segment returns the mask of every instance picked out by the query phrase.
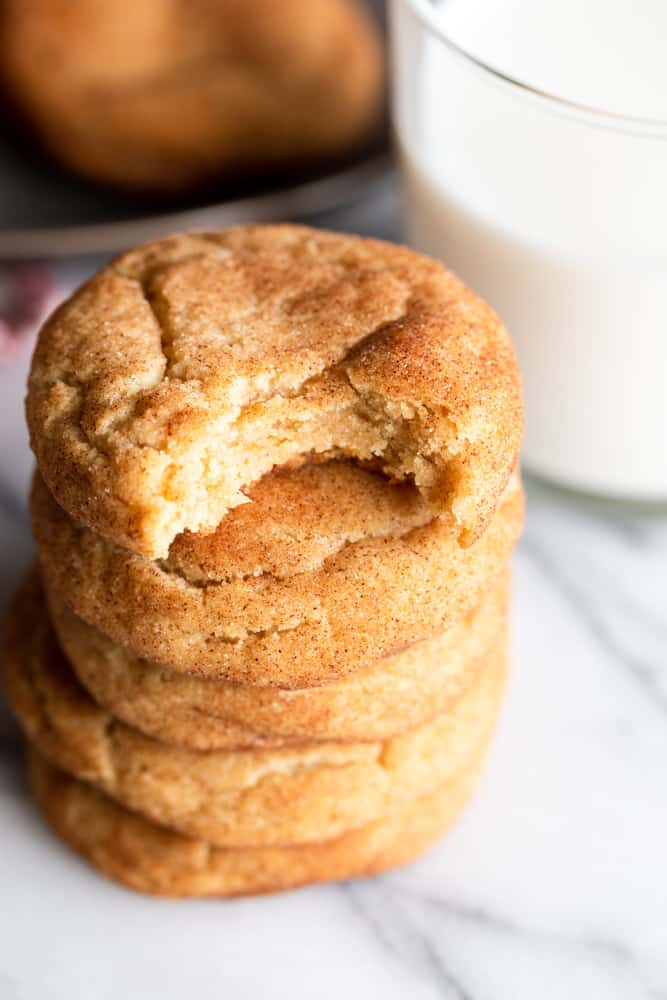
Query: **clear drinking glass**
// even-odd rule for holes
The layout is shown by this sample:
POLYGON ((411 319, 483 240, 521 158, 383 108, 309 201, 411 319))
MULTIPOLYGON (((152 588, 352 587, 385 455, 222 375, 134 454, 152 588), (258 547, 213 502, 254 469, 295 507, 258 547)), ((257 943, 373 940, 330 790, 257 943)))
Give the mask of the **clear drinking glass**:
POLYGON ((667 500, 667 122, 600 111, 545 94, 485 65, 448 38, 448 3, 434 0, 391 0, 394 129, 403 170, 407 237, 412 246, 440 258, 494 306, 514 337, 523 373, 527 416, 524 457, 529 469, 566 485, 600 493, 649 500, 667 500))

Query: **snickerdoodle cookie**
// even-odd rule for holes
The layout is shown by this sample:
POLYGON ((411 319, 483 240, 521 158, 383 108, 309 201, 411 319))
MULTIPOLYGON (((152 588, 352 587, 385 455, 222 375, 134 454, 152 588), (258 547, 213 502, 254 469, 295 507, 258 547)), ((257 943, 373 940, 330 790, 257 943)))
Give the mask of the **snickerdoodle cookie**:
POLYGON ((149 0, 132 3, 114 0, 6 0, 0 8, 0 72, 5 88, 38 136, 58 161, 93 179, 119 186, 163 190, 186 188, 229 171, 257 170, 331 156, 360 138, 378 118, 383 80, 381 49, 376 30, 361 5, 351 0, 149 0))
POLYGON ((445 517, 430 519, 414 487, 388 484, 382 476, 346 463, 328 462, 270 474, 249 491, 252 502, 231 511, 212 536, 181 535, 172 545, 167 560, 153 562, 109 542, 67 516, 38 478, 32 497, 33 526, 47 594, 64 601, 81 618, 136 654, 170 669, 236 683, 295 689, 335 681, 417 641, 438 635, 475 607, 506 564, 521 531, 524 502, 518 476, 512 477, 486 533, 471 547, 461 548, 456 527, 445 517))
POLYGON ((402 806, 399 810, 377 821, 328 841, 289 847, 247 848, 216 848, 204 841, 191 839, 157 825, 121 807, 90 785, 59 772, 33 751, 30 756, 30 779, 37 803, 53 830, 70 846, 104 874, 137 891, 168 897, 207 896, 231 896, 275 892, 311 883, 371 875, 408 862, 428 848, 450 826, 470 798, 477 783, 483 753, 461 773, 439 789, 402 806))
MULTIPOLYGON (((131 726, 162 741, 201 750, 276 747, 328 741, 357 742, 380 742, 448 710, 481 670, 494 649, 503 648, 506 641, 509 574, 504 571, 479 606, 437 638, 415 643, 401 652, 383 658, 335 683, 293 690, 235 685, 180 674, 136 657, 73 614, 54 593, 51 602, 51 618, 60 643, 81 683, 99 704, 131 726)), ((34 587, 24 591, 26 628, 33 629, 35 620, 46 614, 42 594, 34 587)))
POLYGON ((90 782, 127 807, 163 825, 222 847, 278 846, 327 840, 374 821, 450 780, 468 765, 486 741, 495 721, 504 684, 506 650, 501 647, 493 651, 477 677, 449 711, 384 743, 351 744, 329 743, 282 750, 194 751, 161 743, 114 719, 94 702, 75 677, 59 649, 46 618, 34 623, 29 632, 19 609, 9 623, 3 670, 9 702, 31 743, 57 767, 90 782))
POLYGON ((40 333, 29 381, 27 417, 40 471, 57 501, 73 518, 116 543, 152 558, 166 558, 171 544, 182 531, 214 532, 227 511, 248 500, 244 491, 273 467, 314 453, 371 461, 390 478, 413 481, 432 512, 448 516, 464 546, 475 541, 489 523, 517 459, 522 423, 519 377, 510 339, 492 310, 436 262, 407 249, 382 242, 289 226, 241 227, 220 233, 179 236, 151 243, 122 256, 87 283, 54 313, 40 333))

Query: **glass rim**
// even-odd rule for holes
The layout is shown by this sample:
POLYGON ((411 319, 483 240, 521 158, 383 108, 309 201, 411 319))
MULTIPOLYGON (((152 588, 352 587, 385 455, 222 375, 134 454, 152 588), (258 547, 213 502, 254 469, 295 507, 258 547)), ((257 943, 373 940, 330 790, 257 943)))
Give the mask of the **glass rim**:
POLYGON ((651 118, 622 114, 562 97, 528 83, 500 70, 474 55, 449 37, 443 25, 438 22, 432 0, 396 0, 412 9, 425 28, 450 50, 470 64, 477 70, 493 78, 508 88, 518 91, 545 104, 553 109, 573 113, 601 127, 621 129, 625 126, 629 130, 650 134, 650 130, 665 130, 667 138, 667 118, 651 118))

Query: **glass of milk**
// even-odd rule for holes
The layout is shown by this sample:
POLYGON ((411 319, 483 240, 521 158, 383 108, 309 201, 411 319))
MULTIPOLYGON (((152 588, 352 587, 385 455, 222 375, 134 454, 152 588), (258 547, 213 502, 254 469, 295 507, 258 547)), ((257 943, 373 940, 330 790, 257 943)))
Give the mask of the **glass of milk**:
POLYGON ((527 416, 524 456, 528 469, 562 484, 597 493, 648 500, 667 500, 667 0, 391 0, 394 124, 405 180, 407 238, 415 247, 440 258, 494 306, 513 335, 522 367, 527 416))

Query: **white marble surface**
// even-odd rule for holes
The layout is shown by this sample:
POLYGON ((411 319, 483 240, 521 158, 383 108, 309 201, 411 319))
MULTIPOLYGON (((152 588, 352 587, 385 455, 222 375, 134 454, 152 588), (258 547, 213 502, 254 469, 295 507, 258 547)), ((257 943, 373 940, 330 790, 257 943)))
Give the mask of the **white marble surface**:
MULTIPOLYGON (((300 891, 277 897, 231 902, 167 902, 144 899, 104 881, 60 846, 43 827, 28 799, 15 730, 4 716, 1 723, 0 990, 1 1000, 154 1000, 243 998, 432 1000, 631 1000, 667 998, 667 514, 633 512, 584 501, 531 484, 526 533, 515 560, 513 677, 481 793, 448 838, 427 857, 403 870, 375 880, 300 891)), ((0 373, 0 598, 3 602, 31 556, 24 498, 31 464, 22 423, 21 401, 26 351, 0 373)))

